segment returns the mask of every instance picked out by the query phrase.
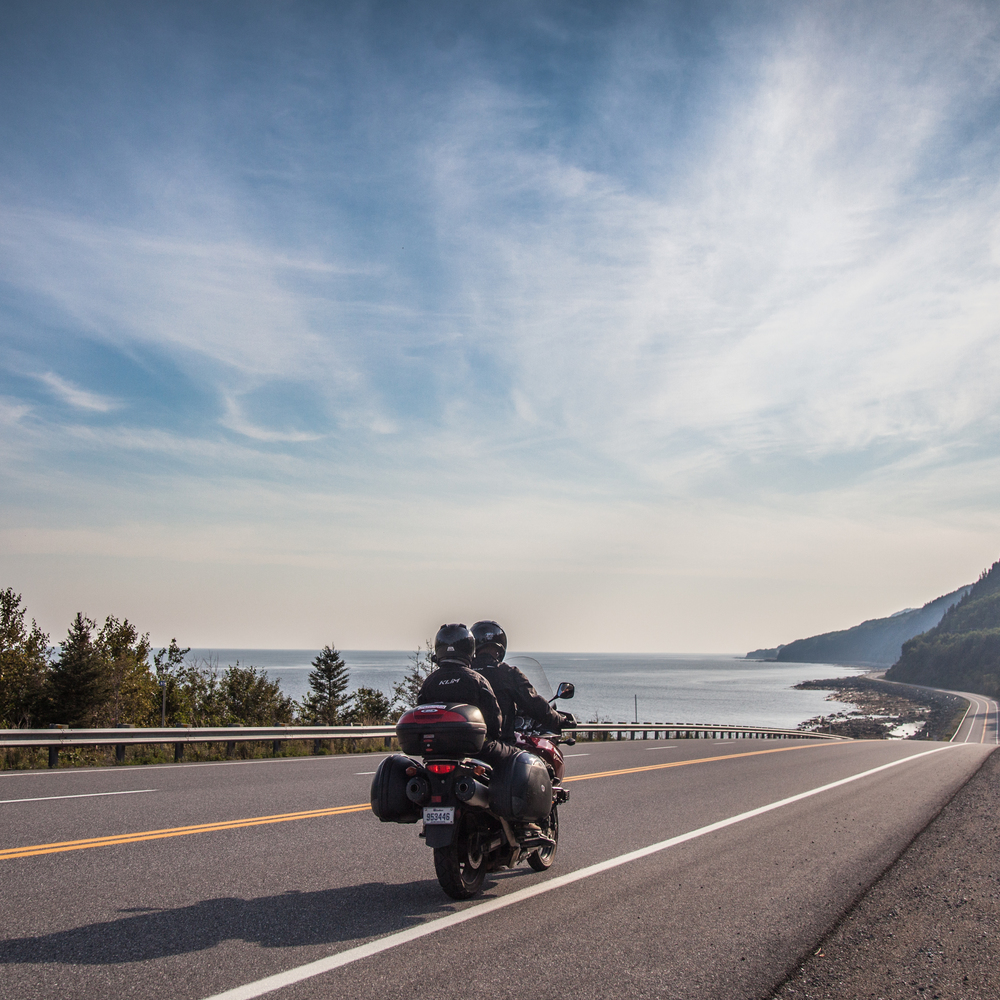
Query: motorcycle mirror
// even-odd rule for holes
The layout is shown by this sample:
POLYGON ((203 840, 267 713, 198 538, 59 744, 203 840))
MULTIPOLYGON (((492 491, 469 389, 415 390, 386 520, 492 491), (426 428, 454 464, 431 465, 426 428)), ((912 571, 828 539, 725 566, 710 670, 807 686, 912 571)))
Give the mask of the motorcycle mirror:
POLYGON ((560 682, 555 693, 555 698, 560 699, 571 699, 574 697, 575 689, 574 684, 567 682, 560 682))

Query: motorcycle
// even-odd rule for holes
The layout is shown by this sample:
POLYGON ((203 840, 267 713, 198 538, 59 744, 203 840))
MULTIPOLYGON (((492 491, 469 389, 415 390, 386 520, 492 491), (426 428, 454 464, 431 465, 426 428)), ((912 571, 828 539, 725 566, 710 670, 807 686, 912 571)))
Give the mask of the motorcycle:
MULTIPOLYGON (((558 846, 558 807, 568 802, 569 792, 561 784, 564 772, 563 745, 575 745, 575 739, 548 732, 532 720, 518 718, 515 723, 515 745, 519 752, 496 771, 475 756, 485 742, 486 724, 476 706, 454 703, 434 703, 409 709, 397 722, 396 731, 402 752, 383 759, 371 784, 372 811, 383 822, 409 823, 424 822, 421 836, 434 853, 435 872, 443 891, 456 900, 469 899, 480 892, 487 872, 514 867, 525 860, 534 871, 544 871, 552 865, 558 846)), ((551 700, 573 698, 574 685, 562 682, 551 700)))

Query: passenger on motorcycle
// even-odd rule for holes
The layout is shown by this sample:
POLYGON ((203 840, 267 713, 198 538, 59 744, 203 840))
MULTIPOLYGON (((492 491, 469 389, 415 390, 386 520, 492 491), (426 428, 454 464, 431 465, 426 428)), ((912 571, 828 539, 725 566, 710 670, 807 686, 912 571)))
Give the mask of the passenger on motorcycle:
POLYGON ((560 732, 564 724, 576 724, 573 715, 555 710, 536 690, 522 671, 504 661, 507 645, 507 636, 496 621, 484 620, 475 623, 470 629, 475 641, 475 654, 472 660, 472 668, 487 680, 496 697, 502 716, 501 740, 508 743, 514 741, 514 722, 517 715, 532 719, 553 732, 560 732))
POLYGON ((486 740, 482 749, 476 757, 495 769, 518 751, 501 741, 502 715, 495 695, 488 681, 469 666, 476 652, 476 640, 465 624, 447 624, 441 626, 435 638, 432 658, 438 668, 425 679, 420 689, 417 700, 418 705, 437 703, 463 703, 476 706, 481 712, 487 727, 486 740))

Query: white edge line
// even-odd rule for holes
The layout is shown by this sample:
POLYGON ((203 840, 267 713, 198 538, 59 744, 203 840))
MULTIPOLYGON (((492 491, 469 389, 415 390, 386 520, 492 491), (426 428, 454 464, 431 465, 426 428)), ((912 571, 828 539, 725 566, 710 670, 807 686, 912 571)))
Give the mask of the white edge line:
POLYGON ((338 953, 230 990, 209 996, 206 1000, 249 1000, 391 949, 537 896, 703 836, 919 758, 954 748, 952 743, 900 759, 716 822, 689 832, 511 893, 338 953))
POLYGON ((949 742, 954 742, 962 728, 968 715, 972 708, 972 699, 966 699, 968 703, 967 709, 963 716, 963 717, 953 736, 949 742))
POLYGON ((23 802, 31 802, 61 799, 72 799, 84 797, 97 797, 118 795, 135 794, 150 792, 155 792, 157 789, 140 789, 136 790, 131 790, 91 793, 84 793, 27 798, 23 798, 0 800, 0 804, 9 804, 23 802))

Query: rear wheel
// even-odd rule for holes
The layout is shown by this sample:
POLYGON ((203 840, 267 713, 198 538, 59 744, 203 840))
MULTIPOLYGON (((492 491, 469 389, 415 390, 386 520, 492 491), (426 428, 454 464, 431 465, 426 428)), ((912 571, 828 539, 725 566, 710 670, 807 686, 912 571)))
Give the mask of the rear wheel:
POLYGON ((472 813, 465 813, 462 817, 452 845, 434 849, 435 870, 442 889, 453 899, 462 900, 470 898, 480 892, 486 872, 486 860, 483 848, 485 832, 472 813))
MULTIPOLYGON (((531 853, 527 859, 531 868, 539 872, 547 870, 553 862, 557 849, 557 843, 550 846, 539 848, 531 853)), ((543 825, 543 832, 554 841, 558 842, 558 819, 557 806, 553 805, 547 821, 547 825, 543 825)))

